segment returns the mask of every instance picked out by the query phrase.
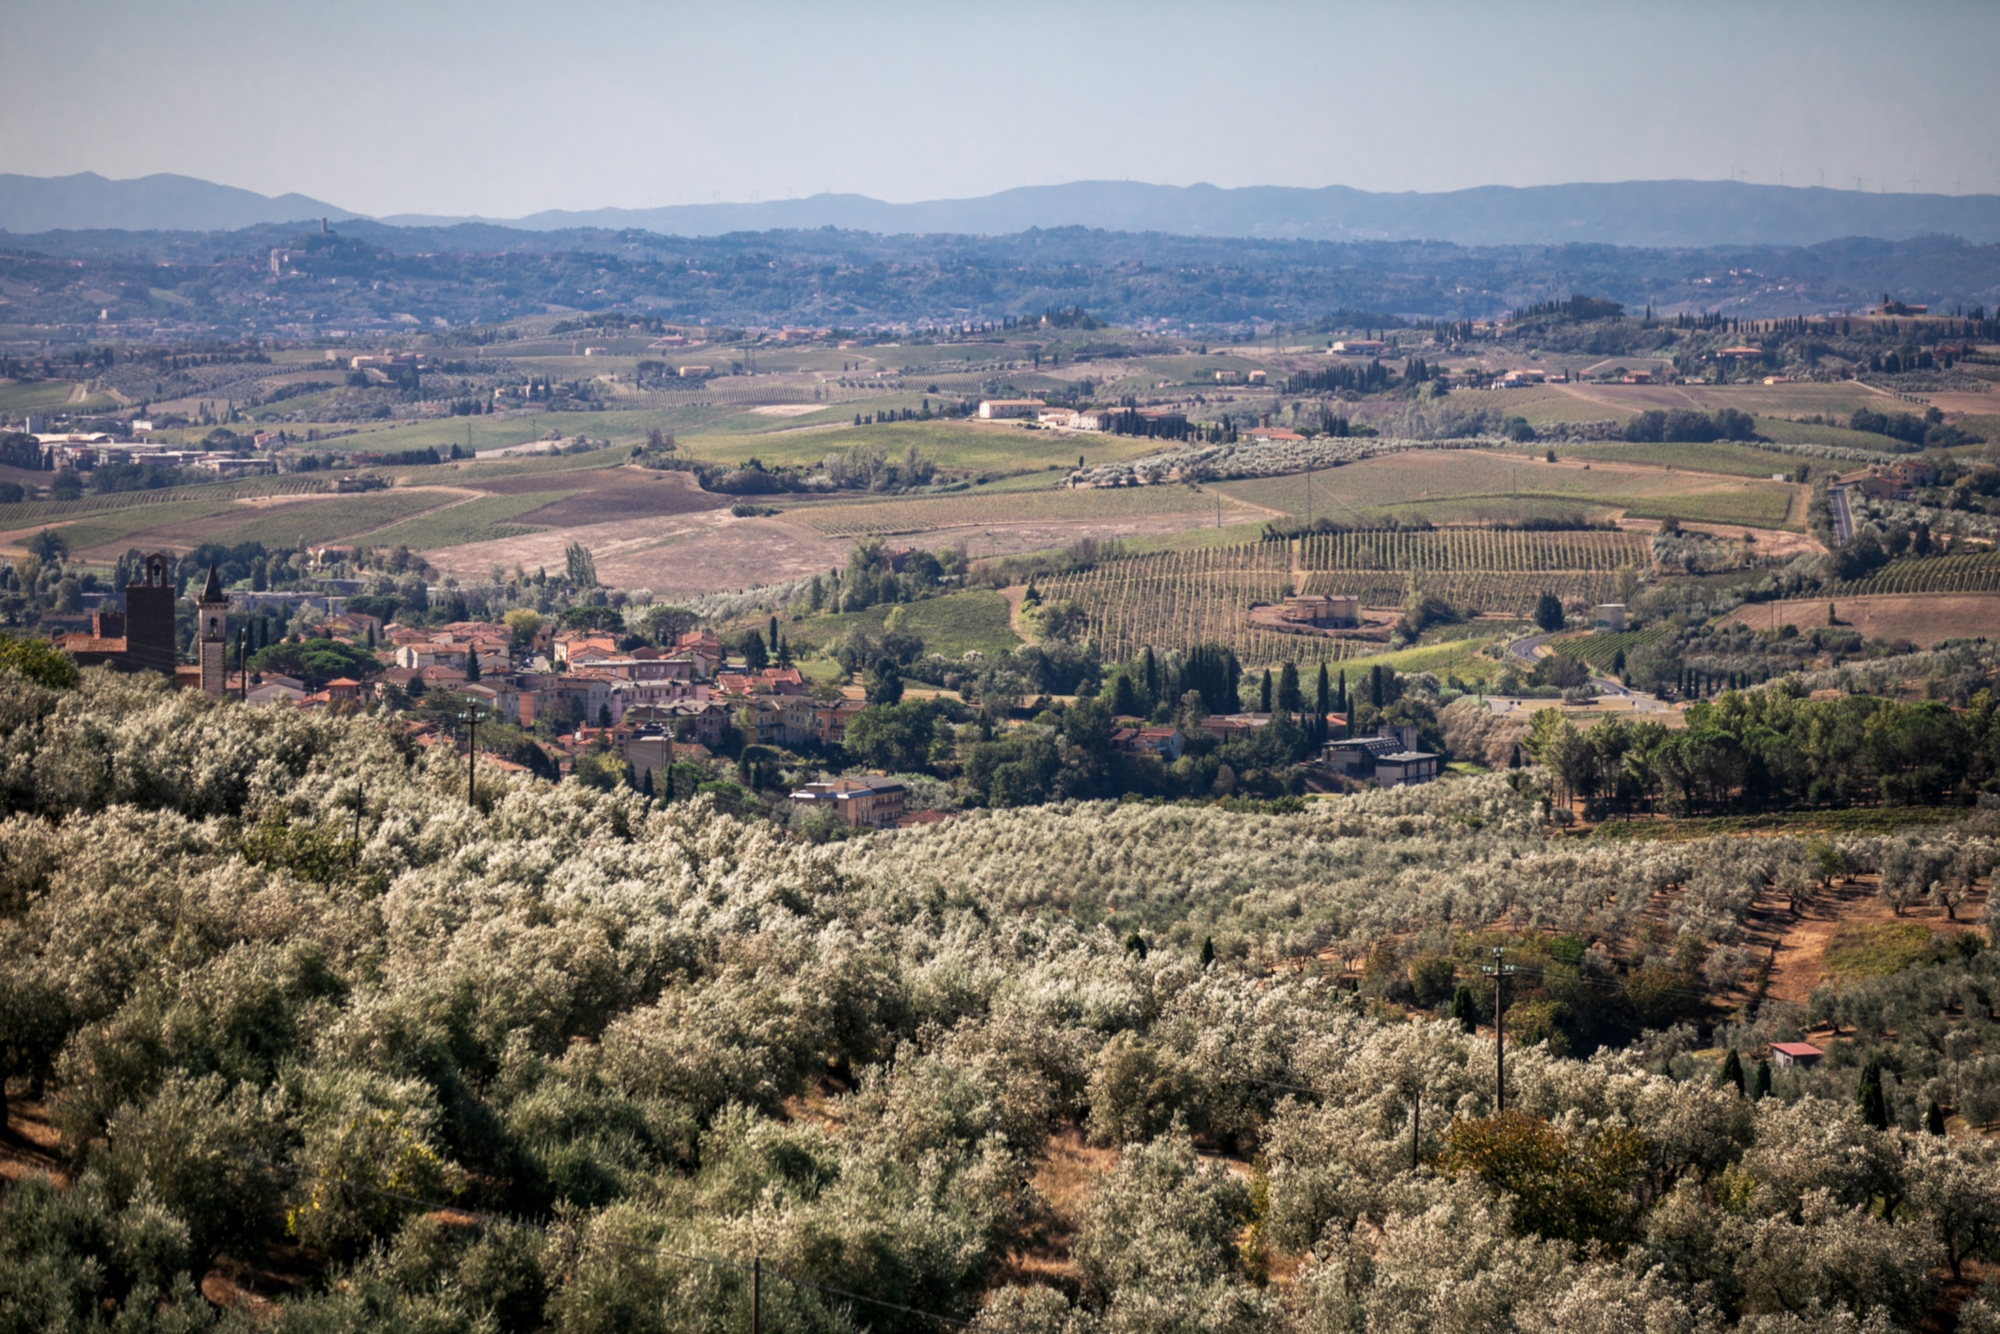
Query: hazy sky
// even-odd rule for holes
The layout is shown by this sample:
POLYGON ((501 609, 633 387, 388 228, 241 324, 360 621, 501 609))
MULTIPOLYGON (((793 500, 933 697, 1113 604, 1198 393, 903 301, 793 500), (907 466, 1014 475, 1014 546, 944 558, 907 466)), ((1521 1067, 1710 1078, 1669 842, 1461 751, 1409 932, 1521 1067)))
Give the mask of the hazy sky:
POLYGON ((2000 192, 1995 80, 2000 71, 2000 3, 1534 3, 1379 0, 1371 4, 1181 3, 508 3, 504 0, 355 0, 306 6, 281 0, 0 0, 8 90, 0 115, 0 170, 33 174, 178 172, 273 194, 295 190, 355 211, 515 215, 553 207, 645 206, 850 191, 896 201, 975 195, 1024 184, 1100 178, 1434 191, 1475 185, 1681 177, 1882 188, 2000 192))

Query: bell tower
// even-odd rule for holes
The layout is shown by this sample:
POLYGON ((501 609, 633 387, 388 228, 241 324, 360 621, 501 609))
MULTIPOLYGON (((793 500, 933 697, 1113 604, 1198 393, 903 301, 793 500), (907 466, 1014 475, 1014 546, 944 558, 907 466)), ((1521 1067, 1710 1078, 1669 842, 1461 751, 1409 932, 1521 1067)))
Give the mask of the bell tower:
POLYGON ((227 693, 226 670, 226 638, 228 599, 220 587, 218 568, 212 563, 206 584, 196 604, 197 612, 201 690, 212 697, 221 697, 227 693))

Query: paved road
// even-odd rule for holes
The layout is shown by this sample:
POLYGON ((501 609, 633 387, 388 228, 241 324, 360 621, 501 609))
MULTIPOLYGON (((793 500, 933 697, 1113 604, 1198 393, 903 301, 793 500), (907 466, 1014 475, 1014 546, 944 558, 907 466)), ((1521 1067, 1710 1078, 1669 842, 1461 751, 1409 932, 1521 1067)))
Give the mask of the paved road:
POLYGON ((1839 484, 1829 485, 1828 495, 1830 512, 1838 545, 1845 545, 1853 539, 1853 526, 1847 498, 1847 486, 1839 484))
MULTIPOLYGON (((1649 693, 1631 689, 1615 678, 1593 674, 1588 679, 1601 695, 1631 698, 1636 710, 1666 708, 1662 701, 1649 693)), ((1538 652, 1553 636, 1553 632, 1545 632, 1511 641, 1507 644, 1507 653, 1530 669, 1539 661, 1538 652)))

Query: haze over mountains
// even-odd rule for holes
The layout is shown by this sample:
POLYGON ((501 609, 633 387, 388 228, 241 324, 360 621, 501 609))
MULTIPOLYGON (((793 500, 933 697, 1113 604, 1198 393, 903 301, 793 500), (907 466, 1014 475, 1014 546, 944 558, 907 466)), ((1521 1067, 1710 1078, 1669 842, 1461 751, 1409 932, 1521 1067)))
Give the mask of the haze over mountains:
MULTIPOLYGON (((1855 235, 1894 240, 1944 233, 1982 244, 2000 242, 2000 196, 1892 193, 1682 180, 1511 187, 1487 186, 1450 192, 1380 194, 1339 186, 1321 188, 1178 186, 1102 181, 1023 187, 976 198, 895 204, 857 195, 822 194, 800 199, 631 209, 551 210, 512 220, 407 214, 376 219, 387 225, 433 227, 476 222, 534 231, 580 228, 634 229, 679 236, 716 236, 734 232, 831 227, 882 234, 1008 234, 1035 228, 1078 226, 1118 231, 1267 239, 1441 241, 1477 246, 1581 242, 1668 248, 1728 245, 1808 245, 1855 235)), ((274 197, 167 173, 121 181, 83 173, 54 179, 0 174, 0 230, 17 234, 89 229, 219 231, 326 217, 336 221, 366 216, 297 193, 274 197)))

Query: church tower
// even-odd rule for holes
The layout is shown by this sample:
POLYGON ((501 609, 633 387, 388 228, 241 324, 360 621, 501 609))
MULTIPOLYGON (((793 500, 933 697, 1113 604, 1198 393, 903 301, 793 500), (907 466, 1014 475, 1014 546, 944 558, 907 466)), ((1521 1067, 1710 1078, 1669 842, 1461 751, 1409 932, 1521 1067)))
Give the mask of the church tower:
POLYGON ((217 566, 212 563, 204 590, 197 602, 200 678, 202 692, 216 698, 227 694, 226 669, 226 638, 228 599, 221 589, 217 566))

